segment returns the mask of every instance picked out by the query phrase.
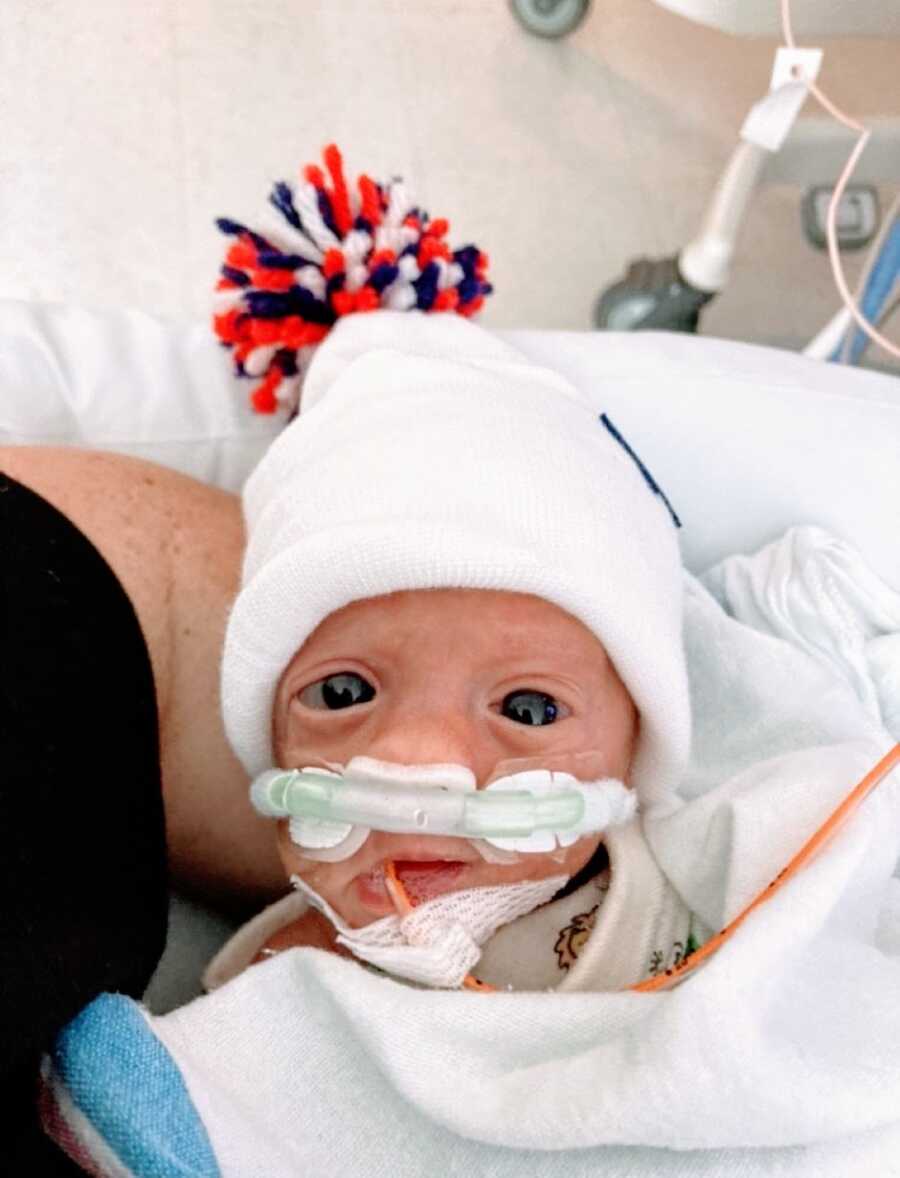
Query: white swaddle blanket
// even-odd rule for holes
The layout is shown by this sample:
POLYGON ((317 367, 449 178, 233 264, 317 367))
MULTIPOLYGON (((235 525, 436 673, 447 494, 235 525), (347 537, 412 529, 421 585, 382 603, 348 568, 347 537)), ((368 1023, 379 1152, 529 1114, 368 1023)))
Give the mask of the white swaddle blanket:
MULTIPOLYGON (((252 968, 207 997, 147 1024, 176 1061, 224 1176, 492 1176, 807 1176, 900 1175, 900 878, 900 773, 896 772, 870 796, 817 859, 755 912, 710 960, 671 992, 470 994, 415 990, 318 950, 294 949, 252 968)), ((687 576, 686 629, 694 720, 693 753, 677 806, 644 827, 654 855, 689 907, 715 930, 734 917, 775 875, 864 774, 900 737, 900 594, 878 581, 849 546, 804 526, 750 557, 730 557, 699 579, 687 576)))

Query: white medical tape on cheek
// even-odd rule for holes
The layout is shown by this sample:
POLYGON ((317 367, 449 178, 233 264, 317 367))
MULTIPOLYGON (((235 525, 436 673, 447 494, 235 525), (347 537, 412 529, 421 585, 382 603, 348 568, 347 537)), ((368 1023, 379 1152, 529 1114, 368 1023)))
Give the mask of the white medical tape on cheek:
POLYGON ((552 853, 558 848, 567 848, 587 834, 600 833, 614 826, 623 825, 632 820, 637 808, 637 795, 620 780, 609 778, 591 782, 579 782, 572 774, 535 768, 492 780, 486 788, 486 792, 527 790, 539 797, 574 789, 581 794, 585 804, 584 814, 577 826, 565 831, 539 831, 522 837, 502 837, 486 836, 484 841, 492 847, 511 852, 538 853, 552 853))
POLYGON ((327 917, 338 933, 337 940, 358 958, 387 972, 427 986, 457 989, 481 956, 481 947, 499 927, 527 914, 552 898, 567 882, 568 876, 563 874, 546 879, 509 885, 472 888, 446 894, 418 905, 407 916, 390 915, 359 929, 350 928, 322 897, 296 875, 291 877, 291 884, 306 896, 310 903, 327 917))
MULTIPOLYGON (((350 857, 364 844, 370 832, 368 828, 344 822, 338 822, 308 817, 290 817, 289 822, 289 835, 293 843, 304 852, 305 857, 324 862, 336 862, 350 857)), ((314 771, 325 777, 340 779, 343 773, 333 769, 315 766, 314 771)))
POLYGON ((303 823, 303 819, 289 819, 289 833, 292 841, 304 857, 316 861, 331 863, 343 861, 355 854, 365 843, 371 833, 371 829, 362 825, 328 824, 335 826, 341 825, 346 827, 348 833, 338 843, 328 846, 311 847, 305 840, 307 836, 302 826, 298 831, 295 827, 295 823, 303 823))

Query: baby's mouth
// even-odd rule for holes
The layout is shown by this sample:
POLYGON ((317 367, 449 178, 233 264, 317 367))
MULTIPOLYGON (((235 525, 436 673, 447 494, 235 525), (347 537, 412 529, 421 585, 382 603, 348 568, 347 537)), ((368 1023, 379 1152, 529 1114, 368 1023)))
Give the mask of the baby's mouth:
MULTIPOLYGON (((414 906, 457 888, 460 875, 471 863, 452 860, 398 860, 393 861, 396 875, 410 903, 414 906)), ((368 907, 387 913, 396 911, 385 881, 385 865, 383 861, 369 871, 358 875, 356 882, 360 900, 368 907)))
POLYGON ((415 905, 454 889, 458 877, 468 865, 464 862, 447 860, 423 861, 395 860, 394 865, 397 876, 411 903, 415 905))

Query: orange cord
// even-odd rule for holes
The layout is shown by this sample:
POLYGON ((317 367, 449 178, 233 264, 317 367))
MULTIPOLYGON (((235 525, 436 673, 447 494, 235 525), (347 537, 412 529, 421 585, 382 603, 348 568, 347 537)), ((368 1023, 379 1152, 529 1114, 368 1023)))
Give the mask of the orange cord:
MULTIPOLYGON (((412 912, 415 906, 410 899, 408 894, 397 874, 394 860, 385 860, 385 881, 388 893, 399 915, 405 916, 412 912)), ((462 983, 463 988, 481 992, 496 992, 496 988, 475 978, 472 974, 467 974, 462 983)))
POLYGON ((393 860, 385 860, 385 882, 390 897, 399 915, 404 917, 413 911, 414 906, 397 874, 395 865, 393 860))
POLYGON ((865 798, 900 762, 900 744, 897 745, 877 763, 817 830, 785 867, 730 924, 671 969, 629 987, 631 991, 648 992, 669 988, 697 967, 727 941, 753 910, 769 899, 807 864, 837 832, 865 798))

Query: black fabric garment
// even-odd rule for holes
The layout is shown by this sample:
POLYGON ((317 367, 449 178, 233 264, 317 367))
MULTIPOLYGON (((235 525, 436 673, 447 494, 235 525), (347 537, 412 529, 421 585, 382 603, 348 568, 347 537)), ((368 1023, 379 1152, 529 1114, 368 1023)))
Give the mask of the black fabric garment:
POLYGON ((18 1175, 73 1174, 80 1171, 40 1135, 35 1107, 39 1061, 59 1029, 98 993, 115 990, 139 999, 161 954, 166 934, 167 882, 155 691, 148 650, 132 605, 106 561, 72 523, 32 491, 0 473, 0 1103, 7 1127, 0 1136, 0 1171, 18 1175))

